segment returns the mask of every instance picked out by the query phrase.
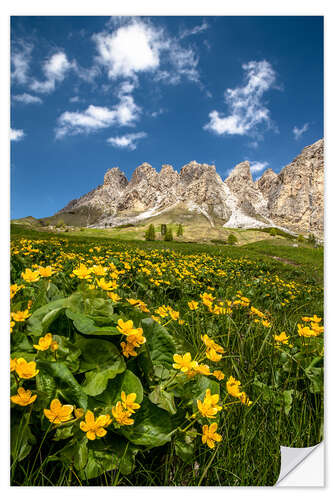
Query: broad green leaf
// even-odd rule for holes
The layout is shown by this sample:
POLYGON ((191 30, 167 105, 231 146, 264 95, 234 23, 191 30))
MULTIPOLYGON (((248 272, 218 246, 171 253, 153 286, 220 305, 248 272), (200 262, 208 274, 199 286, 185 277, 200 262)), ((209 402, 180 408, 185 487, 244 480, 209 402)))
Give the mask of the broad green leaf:
POLYGON ((42 404, 42 407, 47 407, 50 402, 55 396, 57 386, 55 380, 52 375, 43 370, 40 370, 36 377, 36 386, 38 393, 38 397, 36 401, 37 405, 42 404))
POLYGON ((76 447, 74 451, 74 465, 77 470, 81 470, 86 466, 88 458, 87 438, 86 437, 84 438, 78 442, 76 447))
POLYGON ((69 404, 74 404, 85 409, 87 408, 87 396, 80 385, 67 367, 63 362, 59 362, 39 361, 38 364, 40 371, 52 376, 55 380, 57 392, 63 396, 69 404))
POLYGON ((96 324, 94 320, 87 316, 81 313, 77 313, 67 308, 66 312, 66 316, 73 321, 74 325, 78 331, 86 335, 118 335, 120 334, 116 327, 111 325, 109 326, 103 326, 101 327, 96 324))
POLYGON ((291 409, 293 400, 293 395, 294 391, 293 389, 291 390, 287 390, 283 391, 282 395, 283 399, 284 411, 287 417, 291 409))
POLYGON ((195 435, 194 437, 189 433, 178 433, 174 441, 176 455, 183 460, 184 463, 190 463, 193 459, 194 452, 195 448, 195 435))
POLYGON ((106 439, 93 441, 89 442, 88 447, 88 453, 87 462, 84 468, 78 471, 79 478, 87 480, 95 478, 111 470, 120 469, 121 473, 125 475, 131 473, 134 468, 135 456, 138 450, 125 440, 113 434, 112 435, 108 435, 106 439))
POLYGON ((135 402, 139 404, 142 402, 143 396, 143 388, 139 378, 129 370, 127 370, 123 373, 116 376, 113 380, 109 381, 106 390, 101 394, 93 398, 89 399, 89 407, 92 403, 96 408, 101 407, 110 412, 112 407, 116 405, 117 402, 121 400, 121 392, 124 391, 127 395, 134 392, 137 396, 135 402))
POLYGON ((197 375, 192 379, 188 380, 186 375, 179 375, 179 382, 172 390, 175 396, 187 400, 192 400, 196 403, 197 399, 203 400, 207 389, 210 389, 212 394, 220 394, 220 387, 219 383, 215 380, 206 376, 202 375, 197 375))
POLYGON ((172 368, 173 360, 173 356, 176 352, 176 348, 172 337, 164 327, 150 318, 146 318, 141 322, 146 340, 146 347, 149 351, 150 358, 154 366, 155 365, 161 365, 167 368, 172 368))
POLYGON ((110 342, 105 340, 85 339, 82 338, 76 341, 82 352, 82 359, 80 365, 80 370, 85 372, 85 381, 83 385, 83 389, 85 393, 91 396, 95 396, 102 393, 106 389, 109 379, 113 379, 120 373, 124 372, 126 369, 126 364, 123 357, 115 346, 110 342))
POLYGON ((48 329, 51 324, 67 306, 67 298, 63 298, 50 302, 36 310, 35 310, 27 322, 27 330, 29 334, 36 336, 40 336, 47 332, 48 329))
POLYGON ((324 376, 323 367, 323 357, 316 357, 311 363, 305 370, 306 377, 310 380, 310 391, 313 393, 321 393, 323 390, 323 380, 324 376))
POLYGON ((173 415, 177 413, 177 409, 176 408, 174 399, 174 395, 162 389, 160 385, 159 385, 149 394, 149 398, 151 402, 158 406, 158 407, 167 411, 173 415))
POLYGON ((32 433, 29 424, 29 414, 25 413, 22 417, 20 422, 11 426, 11 453, 13 461, 20 461, 27 457, 29 454, 33 445, 36 443, 36 438, 32 433))
POLYGON ((161 446, 169 442, 171 438, 170 433, 173 429, 172 421, 170 417, 169 413, 157 407, 157 406, 150 402, 148 398, 144 397, 140 408, 134 415, 134 424, 130 426, 125 426, 121 427, 121 433, 133 444, 146 446, 150 448, 161 446))

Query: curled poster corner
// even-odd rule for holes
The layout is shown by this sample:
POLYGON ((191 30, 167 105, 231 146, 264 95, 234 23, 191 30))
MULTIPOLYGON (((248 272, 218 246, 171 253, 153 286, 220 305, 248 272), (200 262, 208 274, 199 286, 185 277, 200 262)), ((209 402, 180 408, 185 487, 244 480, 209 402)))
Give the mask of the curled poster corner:
MULTIPOLYGON (((322 454, 324 450, 323 447, 323 443, 320 443, 314 446, 303 448, 293 448, 281 446, 280 449, 281 459, 280 474, 275 486, 284 486, 281 483, 288 474, 292 471, 312 453, 316 449, 321 446, 322 448, 322 454)), ((313 486, 323 486, 323 480, 319 481, 320 484, 318 484, 318 480, 313 486)), ((285 486, 302 486, 297 484, 288 484, 285 486)), ((322 478, 323 476, 323 470, 320 476, 322 478)))

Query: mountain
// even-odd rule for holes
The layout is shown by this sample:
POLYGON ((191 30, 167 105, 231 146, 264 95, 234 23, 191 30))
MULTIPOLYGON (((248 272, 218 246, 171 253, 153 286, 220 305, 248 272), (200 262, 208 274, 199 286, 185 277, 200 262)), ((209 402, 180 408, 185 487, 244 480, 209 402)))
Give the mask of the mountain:
POLYGON ((311 232, 319 235, 323 235, 323 188, 324 166, 324 141, 322 139, 303 149, 300 155, 277 174, 271 169, 266 170, 260 178, 254 182, 251 173, 249 161, 245 161, 236 165, 224 182, 217 173, 214 165, 202 164, 192 161, 181 168, 179 173, 170 165, 163 165, 159 173, 147 162, 137 166, 129 182, 119 167, 110 168, 105 174, 103 184, 77 199, 73 200, 55 215, 58 219, 60 215, 66 223, 76 225, 88 225, 94 227, 117 226, 152 221, 163 214, 164 218, 185 222, 194 217, 205 218, 212 227, 258 227, 273 226, 280 227, 296 232, 311 232))

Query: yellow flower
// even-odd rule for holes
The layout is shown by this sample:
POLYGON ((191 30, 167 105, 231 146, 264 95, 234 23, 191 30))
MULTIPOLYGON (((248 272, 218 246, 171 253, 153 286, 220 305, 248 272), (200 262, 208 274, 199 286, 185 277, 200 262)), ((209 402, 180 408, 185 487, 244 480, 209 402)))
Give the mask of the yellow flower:
POLYGON ((172 319, 174 320, 178 320, 179 316, 179 312, 177 311, 175 311, 171 309, 170 311, 169 309, 169 313, 172 319))
POLYGON ((182 356, 178 354, 174 354, 173 359, 175 363, 173 364, 173 368, 178 369, 185 373, 192 369, 195 365, 195 361, 194 363, 191 358, 191 354, 188 352, 182 356))
POLYGON ((12 312, 11 315, 12 319, 16 322, 22 322, 24 321, 32 315, 29 313, 29 309, 27 309, 23 311, 12 312))
POLYGON ((95 265, 91 270, 91 272, 97 276, 105 276, 107 269, 108 268, 105 268, 101 265, 95 265))
POLYGON ((224 379, 225 377, 224 373, 223 372, 219 370, 215 370, 212 374, 213 376, 219 380, 219 381, 224 379))
POLYGON ((252 400, 251 402, 245 392, 241 392, 239 396, 239 398, 242 404, 246 405, 247 406, 251 406, 253 404, 252 400))
POLYGON ((196 373, 200 373, 198 374, 209 376, 210 374, 210 370, 208 365, 202 364, 195 367, 195 369, 196 373))
POLYGON ((101 280, 96 280, 99 287, 106 291, 109 291, 115 288, 114 283, 112 282, 106 282, 104 278, 99 279, 101 280))
POLYGON ((137 352, 135 350, 133 345, 125 342, 121 342, 120 344, 122 349, 122 354, 127 358, 129 358, 129 356, 133 356, 133 357, 137 356, 137 352))
POLYGON ((52 351, 54 352, 55 351, 59 348, 59 345, 57 341, 52 341, 51 346, 50 346, 52 351))
POLYGON ((31 269, 27 268, 24 272, 21 273, 22 278, 27 282, 31 283, 32 282, 36 282, 40 279, 39 270, 33 271, 31 269))
POLYGON ((50 409, 44 409, 44 414, 48 420, 52 423, 56 424, 60 424, 66 422, 72 418, 73 406, 71 405, 62 405, 58 399, 53 399, 50 405, 50 409))
POLYGON ((74 414, 77 419, 79 419, 83 417, 84 413, 84 409, 82 408, 74 408, 74 414))
POLYGON ((134 424, 134 420, 128 417, 132 416, 130 411, 125 409, 120 401, 118 401, 115 407, 112 407, 112 414, 119 425, 130 425, 134 424))
POLYGON ((142 328, 136 328, 138 329, 133 329, 129 335, 127 335, 127 342, 133 346, 134 347, 138 347, 146 342, 146 338, 143 336, 143 332, 142 328))
POLYGON ((219 353, 224 354, 225 352, 224 348, 211 339, 207 334, 204 335, 200 337, 208 349, 212 349, 219 353))
POLYGON ((217 405, 217 404, 219 400, 219 394, 211 395, 211 390, 207 388, 205 397, 203 402, 199 400, 197 400, 197 405, 199 410, 202 415, 203 416, 209 418, 215 418, 216 414, 223 409, 222 408, 222 407, 217 405))
POLYGON ((45 277, 51 277, 54 273, 51 266, 44 267, 40 266, 38 269, 40 276, 45 277))
POLYGON ((14 321, 10 321, 10 333, 12 333, 13 329, 14 325, 15 327, 15 322, 14 321))
POLYGON ((37 345, 33 345, 34 348, 41 351, 45 351, 49 349, 51 347, 53 340, 52 335, 51 333, 47 333, 45 336, 40 338, 38 343, 37 345))
POLYGON ((20 289, 24 288, 24 285, 20 285, 14 284, 10 286, 10 299, 12 299, 20 289))
POLYGON ((291 338, 287 336, 285 332, 283 332, 279 335, 275 335, 274 338, 274 339, 277 343, 288 344, 288 339, 291 338))
POLYGON ((229 394, 234 397, 240 397, 241 393, 239 389, 239 387, 241 384, 242 383, 234 378, 235 377, 230 376, 228 380, 227 379, 226 387, 229 394))
POLYGON ((73 274, 77 276, 77 278, 82 279, 87 279, 91 277, 91 269, 88 269, 85 264, 81 263, 78 268, 77 268, 73 270, 73 274))
POLYGON ((104 427, 107 427, 111 422, 110 415, 106 414, 107 415, 101 415, 95 420, 94 414, 88 409, 85 416, 85 421, 80 422, 80 429, 84 432, 86 432, 86 437, 90 440, 95 440, 96 436, 101 437, 105 436, 107 432, 104 427))
POLYGON ((22 387, 19 387, 16 395, 15 395, 10 398, 12 402, 21 406, 26 406, 32 403, 36 400, 37 396, 36 394, 32 396, 32 392, 30 390, 26 390, 22 387))
POLYGON ((215 446, 215 442, 221 442, 222 438, 221 434, 216 433, 217 427, 217 423, 213 423, 208 426, 209 425, 204 425, 202 428, 202 442, 203 444, 207 444, 209 448, 214 448, 215 446))
POLYGON ((125 322, 121 319, 119 319, 117 328, 120 333, 127 336, 128 335, 129 335, 135 330, 133 327, 133 321, 131 320, 129 320, 125 322))
POLYGON ((214 362, 218 362, 222 359, 222 355, 217 353, 213 348, 210 348, 206 350, 206 357, 210 360, 214 362))
POLYGON ((160 316, 163 318, 167 316, 168 315, 168 311, 165 306, 160 306, 155 312, 160 316))
POLYGON ((127 396, 123 390, 121 393, 122 406, 123 404, 124 409, 128 410, 131 414, 135 412, 135 410, 139 409, 140 405, 137 403, 135 403, 136 396, 138 396, 134 393, 130 393, 127 396))
POLYGON ((107 294, 110 299, 114 302, 118 302, 121 298, 117 293, 113 292, 108 292, 107 294))
POLYGON ((262 320, 262 325, 266 327, 270 327, 271 325, 271 323, 267 320, 262 320))
POLYGON ((190 301, 189 303, 188 301, 188 306, 190 309, 191 310, 196 310, 198 307, 198 302, 194 301, 190 301))
POLYGON ((37 375, 39 372, 39 370, 36 370, 36 362, 32 361, 31 362, 27 362, 24 358, 18 358, 16 361, 15 370, 19 377, 24 379, 28 379, 33 377, 37 375))
POLYGON ((313 317, 302 317, 302 321, 307 322, 314 322, 318 323, 322 321, 322 318, 318 317, 315 315, 311 316, 313 317))
POLYGON ((318 336, 321 332, 320 329, 324 327, 321 327, 317 326, 316 329, 311 329, 310 327, 297 324, 298 331, 298 335, 301 336, 309 338, 310 337, 314 337, 318 336))
POLYGON ((319 335, 319 334, 324 332, 324 326, 320 326, 319 324, 315 322, 311 322, 311 327, 314 332, 318 335, 319 335))
POLYGON ((15 371, 16 367, 16 364, 17 360, 15 357, 14 359, 10 358, 10 372, 11 372, 15 371))

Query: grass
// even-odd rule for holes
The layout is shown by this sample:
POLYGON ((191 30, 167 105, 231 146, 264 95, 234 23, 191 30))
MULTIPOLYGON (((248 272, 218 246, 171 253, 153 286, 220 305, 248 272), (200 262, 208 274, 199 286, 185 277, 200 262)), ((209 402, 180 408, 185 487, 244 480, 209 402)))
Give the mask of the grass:
MULTIPOLYGON (((323 269, 323 249, 306 246, 293 247, 289 240, 279 237, 248 243, 241 246, 217 245, 178 241, 168 243, 161 241, 148 242, 131 240, 111 239, 107 236, 109 230, 88 230, 71 233, 52 234, 29 230, 16 225, 12 229, 12 241, 14 246, 21 248, 21 238, 29 239, 42 250, 40 256, 13 258, 12 265, 13 281, 20 282, 20 271, 30 263, 29 259, 43 259, 50 262, 59 255, 60 250, 54 242, 61 242, 61 251, 82 256, 85 261, 93 255, 100 256, 109 251, 116 260, 119 252, 126 252, 137 262, 167 263, 165 273, 172 285, 152 288, 148 277, 141 277, 136 266, 128 275, 126 296, 136 297, 147 303, 151 310, 165 303, 178 310, 189 324, 183 326, 168 321, 168 331, 178 343, 186 342, 194 349, 201 345, 201 336, 205 331, 225 347, 227 353, 223 360, 226 375, 233 373, 253 400, 253 405, 232 407, 224 412, 219 431, 224 439, 213 451, 202 445, 198 446, 195 456, 187 463, 182 462, 176 452, 174 442, 149 450, 140 449, 136 457, 136 469, 132 474, 124 475, 115 470, 91 480, 80 479, 73 468, 49 458, 60 450, 60 443, 49 439, 41 445, 42 436, 37 419, 31 431, 39 438, 30 456, 35 457, 17 462, 13 468, 12 485, 56 485, 60 486, 97 485, 149 485, 153 486, 182 485, 224 485, 247 486, 271 485, 276 482, 280 468, 280 445, 297 447, 312 446, 322 439, 322 394, 311 392, 304 371, 307 365, 294 365, 286 348, 284 357, 279 358, 272 342, 272 333, 288 332, 298 342, 296 328, 301 316, 315 313, 321 316, 323 309, 322 283, 323 269), (191 313, 186 303, 190 300, 200 300, 200 294, 212 286, 213 294, 225 300, 234 298, 240 289, 259 310, 268 311, 274 322, 273 331, 251 321, 245 309, 236 309, 230 317, 191 313), (177 279, 175 273, 168 274, 168 269, 175 262, 178 270, 186 269, 195 272, 197 284, 193 285, 189 279, 177 279), (294 283, 298 293, 296 299, 285 307, 281 307, 290 283, 294 283), (291 408, 287 413, 279 398, 281 393, 294 390, 291 408), (219 278, 216 272, 225 269, 227 275, 219 278), (101 249, 91 254, 88 249, 97 247, 101 249), (296 369, 288 371, 288 363, 296 369), (195 268, 191 268, 191 261, 196 261, 195 268), (275 281, 276 276, 285 283, 275 281)), ((76 261, 65 261, 65 269, 61 277, 55 277, 53 283, 67 295, 78 286, 68 277, 76 261)), ((59 333, 64 326, 60 319, 49 328, 52 333, 59 333)), ((66 331, 74 327, 66 320, 66 331)))

